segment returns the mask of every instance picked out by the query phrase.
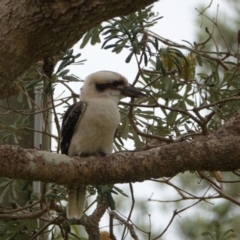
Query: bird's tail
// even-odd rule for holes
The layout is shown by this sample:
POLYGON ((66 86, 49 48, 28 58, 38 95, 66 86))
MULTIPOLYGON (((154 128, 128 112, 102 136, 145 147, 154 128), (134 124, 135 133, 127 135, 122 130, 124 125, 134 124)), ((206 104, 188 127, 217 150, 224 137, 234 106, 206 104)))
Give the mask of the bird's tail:
POLYGON ((72 185, 74 186, 70 186, 68 191, 68 195, 67 214, 67 218, 70 219, 74 218, 76 219, 80 219, 82 215, 85 203, 86 193, 86 186, 76 186, 72 185))

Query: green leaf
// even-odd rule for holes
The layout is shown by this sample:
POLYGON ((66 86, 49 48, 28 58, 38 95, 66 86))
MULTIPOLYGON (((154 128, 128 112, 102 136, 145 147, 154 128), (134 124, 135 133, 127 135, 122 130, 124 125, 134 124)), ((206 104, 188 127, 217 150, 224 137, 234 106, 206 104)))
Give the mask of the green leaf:
POLYGON ((96 43, 100 43, 101 41, 101 40, 99 36, 99 29, 98 28, 94 28, 91 40, 91 45, 95 45, 96 43))
POLYGON ((7 186, 6 186, 0 194, 0 202, 3 202, 3 199, 7 194, 9 190, 11 185, 7 186))
POLYGON ((32 103, 29 97, 27 97, 28 108, 31 109, 32 109, 32 103))
POLYGON ((73 64, 75 60, 72 55, 69 54, 71 53, 67 53, 67 56, 65 56, 59 66, 57 72, 56 70, 56 74, 58 73, 67 66, 72 64, 72 62, 73 64))
POLYGON ((142 144, 140 139, 138 135, 134 129, 132 128, 130 129, 132 129, 134 144, 135 142, 135 147, 139 150, 143 149, 142 148, 142 144))
POLYGON ((83 41, 82 39, 82 44, 80 45, 80 49, 84 48, 87 44, 89 41, 91 37, 91 34, 89 30, 84 36, 83 41))
MULTIPOLYGON (((123 39, 121 38, 117 35, 112 35, 111 37, 107 37, 105 41, 103 43, 101 47, 102 49, 106 49, 105 46, 109 41, 116 38, 118 39, 120 39, 118 38, 123 39)), ((111 45, 116 45, 114 44, 113 44, 111 45)))
POLYGON ((123 127, 122 138, 126 140, 128 139, 129 129, 129 119, 126 117, 123 122, 123 127))
POLYGON ((26 180, 25 182, 24 180, 24 183, 20 189, 23 190, 23 191, 28 189, 28 185, 31 184, 31 181, 26 180))
POLYGON ((128 28, 123 24, 122 27, 124 31, 124 32, 128 37, 130 41, 134 40, 131 38, 131 34, 128 28))
POLYGON ((141 33, 143 30, 143 28, 141 27, 136 27, 136 28, 132 30, 132 37, 133 35, 132 39, 135 40, 137 36, 137 34, 141 33))
POLYGON ((67 74, 70 70, 68 69, 66 69, 62 71, 57 75, 60 77, 62 77, 67 74))
POLYGON ((101 193, 105 193, 109 191, 109 187, 106 185, 102 185, 101 188, 101 193))
POLYGON ((133 51, 134 54, 137 54, 138 52, 138 43, 135 39, 132 43, 133 51))
POLYGON ((155 48, 157 52, 159 49, 158 39, 156 38, 154 38, 155 44, 155 48))
POLYGON ((123 190, 115 186, 113 186, 113 190, 114 189, 121 194, 126 197, 130 197, 128 195, 123 192, 123 190))
POLYGON ((1 180, 0 187, 4 187, 13 182, 13 179, 3 178, 1 178, 1 180))
POLYGON ((27 223, 27 221, 20 221, 19 224, 14 230, 11 235, 11 238, 9 239, 15 240, 13 239, 17 239, 15 238, 17 233, 18 233, 24 228, 27 223))
POLYGON ((156 70, 160 71, 162 67, 161 64, 162 66, 159 56, 156 56, 156 70))
POLYGON ((47 94, 51 94, 53 91, 52 87, 52 83, 50 82, 48 82, 44 90, 44 93, 47 94))
POLYGON ((152 55, 152 53, 151 49, 147 44, 146 47, 150 56, 152 55))
POLYGON ((105 46, 104 49, 114 48, 118 45, 114 44, 112 44, 105 46))
POLYGON ((68 80, 72 82, 77 82, 81 81, 77 76, 71 75, 66 75, 62 78, 68 80))
POLYGON ((177 68, 179 73, 181 74, 181 66, 179 60, 177 58, 173 57, 172 59, 171 57, 171 60, 175 65, 177 68))
POLYGON ((23 100, 23 95, 22 91, 19 91, 17 99, 18 102, 22 102, 23 100))
POLYGON ((143 52, 144 62, 145 66, 147 66, 148 61, 148 57, 145 51, 143 52))
POLYGON ((116 45, 116 47, 114 47, 113 51, 112 49, 112 52, 116 52, 117 54, 121 52, 124 46, 122 45, 116 45))
POLYGON ((42 81, 43 80, 35 79, 37 80, 33 80, 26 85, 25 87, 26 89, 30 89, 38 83, 42 81))
POLYGON ((214 240, 214 238, 210 232, 204 232, 200 234, 203 236, 209 236, 210 238, 214 240))
POLYGON ((132 57, 134 53, 132 52, 131 52, 126 59, 125 62, 128 63, 130 62, 132 57))
POLYGON ((199 65, 202 66, 202 60, 200 56, 201 55, 196 55, 196 58, 199 65))
POLYGON ((157 59, 157 64, 161 65, 160 66, 160 69, 163 75, 166 76, 167 76, 167 73, 161 61, 160 60, 159 56, 157 59))
POLYGON ((109 206, 111 209, 111 210, 115 210, 115 202, 113 198, 111 193, 109 192, 107 192, 107 198, 109 206))
POLYGON ((97 202, 100 203, 102 202, 103 198, 103 194, 101 193, 102 194, 98 194, 97 198, 97 202))

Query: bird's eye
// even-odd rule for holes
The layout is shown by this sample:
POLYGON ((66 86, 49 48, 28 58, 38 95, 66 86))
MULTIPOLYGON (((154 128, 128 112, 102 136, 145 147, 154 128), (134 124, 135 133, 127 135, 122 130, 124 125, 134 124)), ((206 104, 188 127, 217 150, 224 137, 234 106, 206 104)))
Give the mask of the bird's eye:
POLYGON ((117 81, 113 81, 112 84, 113 87, 116 88, 121 84, 117 81))

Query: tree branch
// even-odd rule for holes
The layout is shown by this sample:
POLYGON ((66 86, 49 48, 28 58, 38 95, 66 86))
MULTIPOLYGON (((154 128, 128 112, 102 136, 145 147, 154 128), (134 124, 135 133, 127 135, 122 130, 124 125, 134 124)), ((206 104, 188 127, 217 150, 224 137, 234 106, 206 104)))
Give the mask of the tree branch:
POLYGON ((195 140, 191 142, 182 142, 170 144, 144 151, 136 152, 122 152, 113 154, 106 157, 93 157, 86 158, 78 157, 70 158, 64 155, 31 149, 26 150, 17 146, 4 145, 0 146, 0 176, 4 177, 13 178, 24 179, 62 184, 68 184, 77 183, 87 185, 91 184, 93 185, 123 183, 142 181, 153 178, 168 177, 190 170, 193 171, 233 171, 240 168, 240 113, 230 120, 214 134, 203 137, 199 137, 195 140))
POLYGON ((44 1, 43 0, 35 1, 30 0, 24 1, 2 0, 0 3, 0 24, 1 28, 0 39, 0 55, 5 57, 0 58, 0 97, 4 98, 11 95, 15 92, 15 87, 13 82, 31 65, 39 60, 59 54, 65 51, 80 39, 86 31, 106 20, 114 17, 131 13, 151 4, 157 0, 141 0, 137 1, 121 0, 108 1, 88 0, 74 0, 68 1, 64 0, 44 1))

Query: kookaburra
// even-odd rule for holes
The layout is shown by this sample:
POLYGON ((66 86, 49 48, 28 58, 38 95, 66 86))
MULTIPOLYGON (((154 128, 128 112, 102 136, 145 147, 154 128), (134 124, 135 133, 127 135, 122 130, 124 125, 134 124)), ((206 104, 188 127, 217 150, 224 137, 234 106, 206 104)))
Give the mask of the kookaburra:
MULTIPOLYGON (((118 103, 120 99, 126 96, 135 97, 141 97, 145 95, 138 90, 130 86, 126 78, 117 73, 108 71, 101 71, 89 75, 85 80, 80 95, 80 101, 70 106, 64 115, 63 119, 61 135, 61 153, 70 156, 87 156, 96 154, 107 155, 112 153, 113 147, 114 136, 120 120, 120 114, 118 108, 118 103)), ((67 217, 69 219, 80 219, 82 215, 85 202, 85 186, 69 186, 68 194, 67 217)))

